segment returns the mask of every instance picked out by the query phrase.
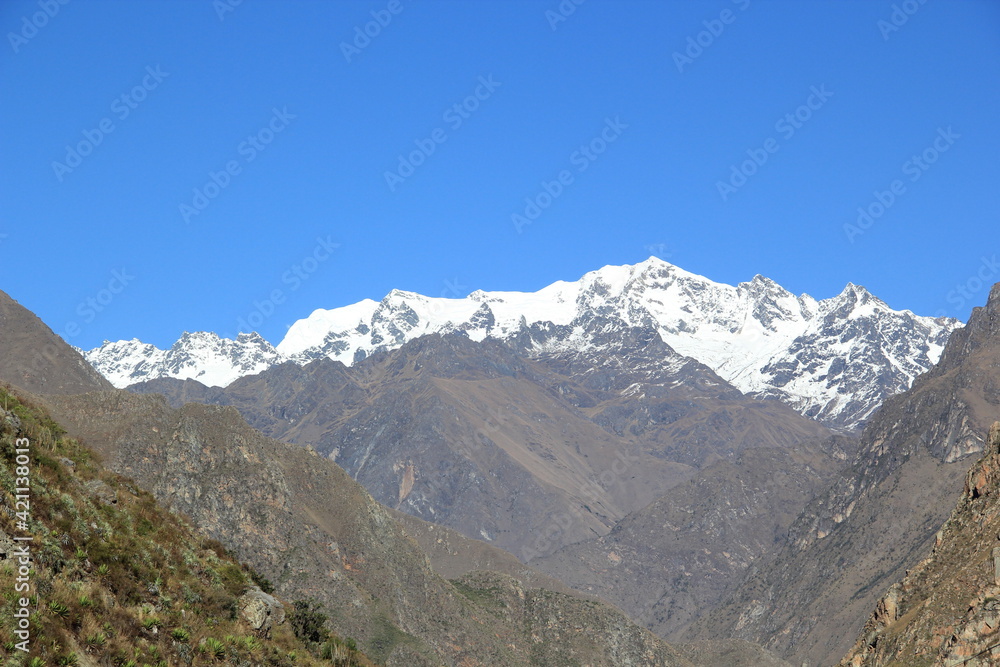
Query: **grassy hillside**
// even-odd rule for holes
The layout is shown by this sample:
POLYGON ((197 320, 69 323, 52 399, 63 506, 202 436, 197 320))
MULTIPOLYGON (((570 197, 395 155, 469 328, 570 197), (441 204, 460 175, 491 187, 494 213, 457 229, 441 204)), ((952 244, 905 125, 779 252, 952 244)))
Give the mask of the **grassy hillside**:
POLYGON ((0 642, 3 665, 108 665, 125 666, 246 664, 275 665, 373 665, 366 657, 350 648, 354 640, 340 640, 322 627, 324 617, 305 601, 284 605, 285 622, 256 629, 241 608, 252 598, 241 596, 257 587, 267 593, 271 585, 246 566, 235 561, 218 542, 199 536, 183 518, 162 508, 149 493, 138 488, 132 480, 104 470, 94 453, 66 436, 60 427, 36 408, 0 388, 0 534, 0 642), (18 515, 17 489, 24 489, 23 468, 29 468, 28 515, 18 515), (20 570, 19 547, 29 544, 30 571, 20 570), (28 613, 29 642, 16 635, 22 613, 28 613), (31 535, 30 543, 14 539, 31 535))

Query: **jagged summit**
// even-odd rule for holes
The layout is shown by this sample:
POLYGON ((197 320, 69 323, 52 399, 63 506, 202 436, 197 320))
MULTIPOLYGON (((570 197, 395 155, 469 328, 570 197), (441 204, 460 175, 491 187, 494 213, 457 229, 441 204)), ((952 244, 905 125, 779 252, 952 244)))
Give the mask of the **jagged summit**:
POLYGON ((115 386, 120 387, 156 377, 173 377, 181 379, 196 379, 207 385, 224 386, 245 375, 256 373, 285 360, 274 348, 257 333, 241 333, 236 340, 222 338, 211 332, 185 332, 169 349, 163 350, 135 339, 106 343, 97 349, 101 351, 101 364, 94 364, 93 351, 85 353, 86 358, 115 386))
POLYGON ((906 389, 916 376, 933 366, 957 321, 915 316, 907 311, 894 311, 862 287, 849 283, 840 295, 819 301, 806 294, 796 296, 761 274, 736 286, 713 282, 653 256, 635 265, 607 266, 587 273, 575 282, 557 281, 535 292, 477 290, 463 298, 432 297, 394 289, 380 301, 366 300, 336 309, 320 309, 293 324, 276 348, 259 338, 220 339, 214 334, 187 334, 166 352, 136 341, 109 342, 85 354, 90 362, 118 387, 158 377, 194 378, 208 385, 224 386, 235 379, 288 359, 300 364, 325 357, 350 365, 377 351, 394 348, 426 334, 461 332, 476 342, 488 337, 506 339, 537 323, 570 328, 566 344, 589 345, 582 331, 593 318, 613 318, 628 326, 651 327, 677 352, 700 361, 745 393, 786 401, 801 412, 839 427, 856 428, 886 396, 906 389))
POLYGON ((853 305, 865 305, 871 303, 875 304, 877 307, 888 308, 887 304, 873 295, 863 286, 849 282, 841 293, 834 298, 842 302, 849 303, 853 305))

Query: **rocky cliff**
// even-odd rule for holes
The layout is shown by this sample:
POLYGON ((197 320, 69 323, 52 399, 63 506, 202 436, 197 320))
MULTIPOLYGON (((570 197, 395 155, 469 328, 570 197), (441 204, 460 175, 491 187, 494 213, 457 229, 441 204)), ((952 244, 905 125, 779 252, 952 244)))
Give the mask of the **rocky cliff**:
POLYGON ((991 427, 983 457, 968 471, 963 492, 953 513, 937 533, 931 554, 908 570, 900 582, 893 584, 878 602, 851 651, 840 664, 844 667, 863 667, 881 665, 932 665, 980 667, 1000 663, 1000 425, 1000 421, 991 427))

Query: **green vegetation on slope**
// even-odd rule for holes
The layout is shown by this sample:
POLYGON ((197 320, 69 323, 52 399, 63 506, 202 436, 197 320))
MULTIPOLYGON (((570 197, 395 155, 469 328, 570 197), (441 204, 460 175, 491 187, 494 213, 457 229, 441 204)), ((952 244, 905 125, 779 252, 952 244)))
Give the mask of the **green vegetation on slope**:
POLYGON ((232 558, 220 543, 199 537, 186 521, 160 507, 152 496, 124 477, 105 471, 92 452, 72 439, 39 409, 0 388, 0 580, 0 644, 4 667, 55 665, 107 665, 124 666, 253 664, 283 666, 336 665, 365 667, 374 664, 354 649, 354 641, 333 636, 324 626, 326 618, 301 601, 287 609, 288 622, 255 630, 239 610, 240 596, 257 585, 266 592, 271 588, 267 581, 232 558), (18 591, 19 578, 25 579, 16 551, 23 544, 30 544, 30 590, 18 591), (30 507, 27 516, 18 516, 18 487, 24 489, 21 466, 29 469, 30 507), (30 638, 26 645, 17 633, 20 612, 28 614, 30 638), (18 458, 17 448, 28 449, 28 461, 18 458), (14 536, 32 536, 31 542, 15 542, 14 536), (22 599, 28 601, 27 612, 22 612, 22 599))

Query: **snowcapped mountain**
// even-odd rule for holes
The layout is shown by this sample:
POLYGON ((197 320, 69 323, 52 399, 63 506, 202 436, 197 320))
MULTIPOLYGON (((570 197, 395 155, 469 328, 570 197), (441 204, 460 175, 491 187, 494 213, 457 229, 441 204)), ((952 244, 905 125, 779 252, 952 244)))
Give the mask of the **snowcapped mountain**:
POLYGON ((839 296, 821 300, 794 295, 762 275, 735 286, 714 282, 653 257, 636 265, 610 266, 588 273, 576 282, 558 281, 534 293, 477 291, 462 299, 436 298, 395 290, 379 302, 368 300, 332 310, 318 310, 294 324, 275 349, 254 333, 229 341, 209 333, 186 334, 166 352, 133 340, 108 343, 86 353, 87 359, 117 387, 159 377, 191 378, 219 387, 288 359, 301 364, 324 356, 351 365, 377 350, 397 348, 409 340, 431 333, 464 332, 470 339, 509 338, 533 324, 550 323, 568 332, 561 341, 546 341, 546 353, 556 344, 579 349, 592 344, 587 324, 597 318, 611 318, 632 326, 653 328, 677 352, 700 361, 745 393, 783 400, 802 413, 837 426, 853 428, 866 419, 885 397, 907 389, 915 377, 937 362, 948 336, 960 323, 953 319, 921 317, 907 311, 894 311, 863 288, 850 283, 839 296))
POLYGON ((285 360, 271 345, 256 333, 238 335, 236 340, 221 338, 215 333, 206 332, 186 333, 166 351, 134 339, 126 341, 106 342, 98 348, 84 353, 85 358, 114 385, 120 388, 145 380, 161 377, 197 380, 208 386, 226 386, 239 377, 260 372, 285 360))

